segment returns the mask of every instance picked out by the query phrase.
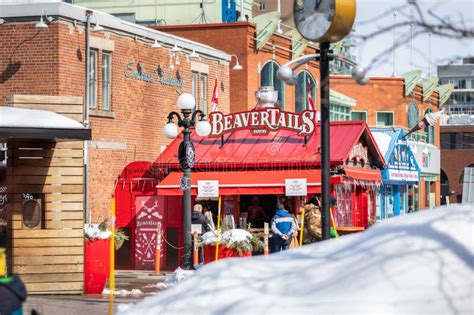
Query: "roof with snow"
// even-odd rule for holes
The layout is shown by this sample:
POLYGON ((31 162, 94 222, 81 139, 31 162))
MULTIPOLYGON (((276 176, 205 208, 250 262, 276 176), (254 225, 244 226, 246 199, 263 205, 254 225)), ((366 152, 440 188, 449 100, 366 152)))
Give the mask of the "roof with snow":
POLYGON ((193 275, 174 286, 132 305, 121 307, 120 315, 137 314, 145 315, 152 314, 371 314, 474 314, 473 298, 474 268, 472 232, 474 228, 472 207, 466 204, 428 210, 391 218, 375 225, 362 233, 348 235, 267 256, 256 256, 249 258, 224 259, 201 267, 193 275))
POLYGON ((86 140, 91 139, 91 130, 85 127, 77 121, 60 114, 49 111, 17 108, 0 106, 0 138, 9 139, 24 138, 37 139, 53 139, 57 138, 70 139, 82 139, 86 140))

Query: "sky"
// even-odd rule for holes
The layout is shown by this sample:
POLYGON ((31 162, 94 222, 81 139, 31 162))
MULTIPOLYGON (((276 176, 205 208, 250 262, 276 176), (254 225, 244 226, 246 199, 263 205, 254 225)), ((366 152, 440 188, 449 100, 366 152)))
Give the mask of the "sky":
MULTIPOLYGON (((411 33, 416 34, 422 28, 414 26, 412 33, 409 24, 405 27, 395 28, 395 35, 396 41, 402 41, 401 45, 395 50, 395 73, 400 74, 416 69, 422 70, 424 77, 428 77, 430 71, 432 76, 436 75, 436 65, 444 65, 454 61, 461 62, 459 57, 474 56, 474 38, 462 40, 431 35, 431 44, 428 33, 421 34, 409 41, 411 33)), ((381 28, 393 25, 394 21, 394 16, 393 12, 397 11, 396 22, 410 21, 410 14, 416 14, 415 9, 407 4, 408 0, 357 0, 357 12, 354 35, 358 36, 372 33, 381 28)), ((393 53, 385 54, 380 62, 374 63, 374 59, 382 53, 385 49, 393 47, 394 37, 393 30, 366 41, 359 40, 355 51, 358 61, 369 70, 369 75, 393 75, 393 53)), ((429 17, 428 9, 440 17, 444 21, 449 19, 458 24, 463 20, 467 28, 474 30, 474 0, 417 0, 428 21, 436 21, 429 17)))

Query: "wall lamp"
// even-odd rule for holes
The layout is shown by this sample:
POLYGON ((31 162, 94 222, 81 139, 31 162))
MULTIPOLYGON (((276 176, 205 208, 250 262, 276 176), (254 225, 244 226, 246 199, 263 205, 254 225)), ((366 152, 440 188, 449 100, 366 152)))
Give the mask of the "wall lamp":
MULTIPOLYGON (((303 56, 296 58, 280 67, 277 72, 277 77, 282 80, 287 84, 291 85, 295 85, 298 81, 298 76, 295 71, 297 69, 303 65, 314 59, 318 60, 320 57, 320 53, 316 54, 312 54, 303 56)), ((344 57, 332 53, 328 53, 328 57, 332 58, 337 59, 348 64, 352 66, 352 78, 360 85, 365 85, 369 82, 369 78, 365 69, 353 61, 344 57)))
POLYGON ((5 22, 6 21, 2 18, 0 18, 0 25, 4 24, 5 22))
POLYGON ((234 57, 235 57, 236 61, 236 63, 232 69, 233 70, 243 70, 243 68, 239 63, 238 57, 234 54, 233 55, 232 53, 231 58, 234 57))
POLYGON ((36 25, 35 23, 35 28, 38 29, 47 29, 48 27, 48 25, 44 22, 43 17, 44 16, 45 18, 49 23, 53 21, 53 18, 46 15, 44 8, 41 13, 40 20, 36 25))

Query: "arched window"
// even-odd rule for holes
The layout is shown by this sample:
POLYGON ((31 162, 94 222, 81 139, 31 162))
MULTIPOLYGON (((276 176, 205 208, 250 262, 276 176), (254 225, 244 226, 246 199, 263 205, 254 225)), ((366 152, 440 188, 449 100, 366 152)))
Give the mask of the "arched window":
MULTIPOLYGON (((426 136, 426 142, 432 144, 434 144, 434 126, 428 126, 425 128, 426 136)), ((425 115, 432 112, 432 110, 431 109, 427 109, 425 112, 425 115)))
MULTIPOLYGON (((303 71, 298 74, 298 80, 297 84, 295 88, 295 112, 301 112, 307 109, 311 109, 309 102, 308 97, 310 94, 315 107, 316 105, 316 86, 315 81, 311 74, 307 71, 303 71)), ((313 108, 314 110, 317 108, 313 108)))
POLYGON ((279 69, 279 65, 273 61, 268 61, 263 67, 260 74, 260 86, 273 86, 276 91, 278 91, 278 106, 282 109, 286 108, 285 107, 284 83, 277 77, 277 70, 279 69))
POLYGON ((417 125, 419 120, 419 111, 417 106, 416 103, 411 103, 408 108, 408 128, 410 129, 417 125))

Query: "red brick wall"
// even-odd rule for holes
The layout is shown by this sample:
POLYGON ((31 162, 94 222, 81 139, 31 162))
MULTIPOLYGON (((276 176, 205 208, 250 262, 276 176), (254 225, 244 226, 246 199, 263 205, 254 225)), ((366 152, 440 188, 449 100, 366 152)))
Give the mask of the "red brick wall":
MULTIPOLYGON (((461 175, 464 170, 464 168, 474 163, 474 150, 466 149, 443 149, 441 152, 441 167, 448 177, 449 185, 449 190, 450 192, 454 191, 454 194, 450 196, 450 202, 457 202, 457 195, 462 194, 463 184, 459 182, 461 175)), ((474 126, 443 126, 441 129, 441 133, 468 132, 474 132, 474 126)))
MULTIPOLYGON (((114 190, 114 181, 128 163, 138 160, 154 160, 160 153, 162 148, 171 142, 162 133, 168 112, 177 109, 176 103, 178 95, 176 88, 155 83, 149 83, 128 78, 124 74, 128 61, 140 62, 145 73, 153 73, 156 66, 160 64, 169 76, 170 50, 166 48, 152 49, 149 43, 113 33, 91 33, 91 36, 105 38, 104 34, 116 44, 112 56, 112 98, 111 107, 114 118, 91 115, 91 123, 93 140, 121 146, 126 149, 90 149, 89 199, 93 222, 97 222, 107 216, 111 206, 111 196, 114 190)), ((85 32, 65 22, 51 24, 48 29, 39 31, 34 28, 34 24, 19 25, 9 24, 0 27, 0 41, 2 45, 0 52, 0 73, 8 67, 9 62, 21 64, 19 70, 13 74, 2 75, 0 83, 0 105, 4 105, 5 95, 17 94, 66 95, 85 96, 85 32)), ((207 93, 208 107, 212 95, 215 76, 219 77, 220 86, 219 95, 219 108, 224 112, 229 112, 229 71, 226 62, 220 63, 215 60, 201 58, 200 62, 209 66, 207 93)), ((185 53, 179 53, 180 64, 175 66, 173 73, 178 69, 184 82, 182 91, 191 93, 191 64, 185 53)), ((97 70, 98 88, 98 109, 101 110, 101 65, 102 51, 99 49, 97 70)))
MULTIPOLYGON (((255 93, 260 86, 260 70, 269 60, 274 60, 281 65, 291 60, 291 40, 284 36, 273 34, 267 44, 259 50, 256 49, 255 39, 256 33, 254 24, 245 22, 241 23, 197 25, 165 26, 156 28, 166 32, 203 43, 230 54, 235 54, 238 58, 243 70, 239 71, 231 70, 235 63, 235 58, 232 57, 230 67, 231 111, 235 112, 248 110, 254 108, 256 103, 255 93)), ((285 109, 289 111, 294 111, 295 95, 295 86, 285 85, 285 109)), ((304 69, 308 70, 313 76, 318 83, 319 81, 319 66, 315 61, 306 66, 301 67, 298 72, 304 69)), ((314 53, 315 49, 307 48, 304 54, 314 53)), ((317 102, 319 105, 319 92, 317 91, 317 102)))

